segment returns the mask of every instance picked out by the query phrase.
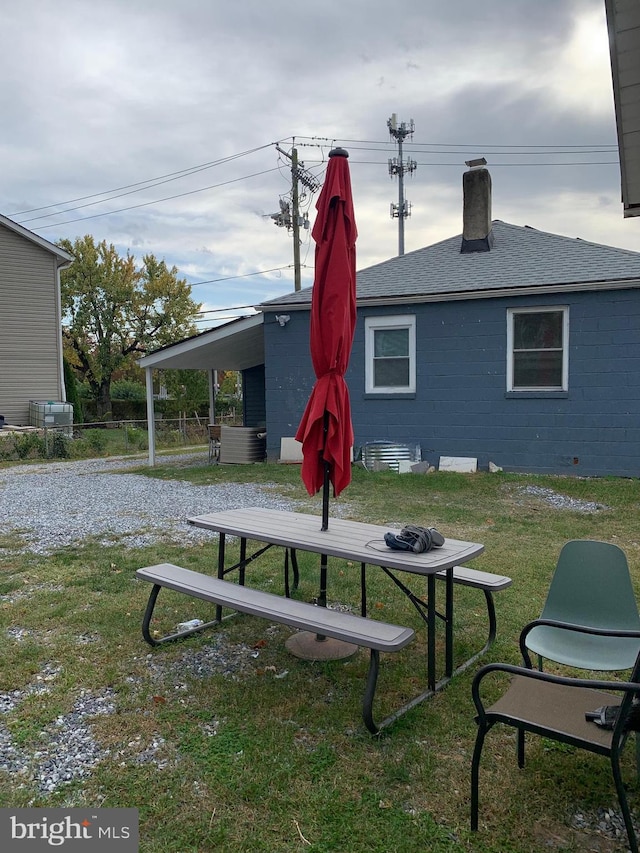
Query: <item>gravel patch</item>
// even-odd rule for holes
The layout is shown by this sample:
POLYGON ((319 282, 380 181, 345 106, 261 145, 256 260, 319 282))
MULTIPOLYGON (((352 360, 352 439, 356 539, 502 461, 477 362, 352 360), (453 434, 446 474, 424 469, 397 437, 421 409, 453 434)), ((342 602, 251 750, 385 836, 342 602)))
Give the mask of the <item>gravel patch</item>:
POLYGON ((187 690, 185 675, 195 678, 204 678, 219 674, 235 680, 255 671, 255 661, 259 656, 259 650, 250 648, 247 644, 232 644, 224 633, 220 632, 207 636, 207 646, 200 649, 187 651, 178 659, 172 662, 166 662, 157 655, 147 654, 148 671, 153 678, 172 683, 173 689, 187 690))
MULTIPOLYGON (((62 547, 80 544, 89 537, 107 545, 116 542, 130 548, 147 545, 158 541, 189 542, 210 539, 212 533, 189 526, 186 518, 206 512, 254 506, 288 510, 297 508, 279 495, 276 486, 235 483, 203 486, 183 481, 162 481, 126 471, 145 463, 139 459, 101 459, 14 466, 0 470, 0 529, 5 537, 17 536, 21 549, 45 556, 62 547)), ((18 711, 23 700, 34 694, 46 694, 61 668, 46 663, 40 673, 25 687, 0 694, 0 771, 11 773, 19 786, 35 785, 41 794, 51 794, 61 786, 86 777, 101 760, 110 755, 123 764, 154 762, 160 770, 167 765, 166 745, 160 735, 145 745, 138 738, 113 753, 97 744, 92 732, 91 718, 114 713, 116 696, 109 689, 100 694, 81 690, 69 714, 61 715, 41 732, 37 748, 25 749, 16 744, 1 717, 18 711)), ((217 673, 235 679, 245 676, 255 665, 258 652, 244 645, 229 645, 223 635, 214 635, 207 648, 186 654, 178 663, 163 662, 151 655, 147 656, 150 678, 172 682, 174 689, 186 689, 185 676, 204 677, 217 673)), ((192 453, 163 457, 163 463, 183 467, 199 461, 192 453)), ((0 601, 10 605, 31 592, 20 589, 0 597, 0 601)), ((30 633, 14 625, 7 633, 17 642, 26 639, 30 633)), ((89 634, 80 636, 78 643, 92 642, 96 639, 89 634)))
MULTIPOLYGON (((41 745, 34 750, 26 750, 16 745, 7 726, 0 721, 0 770, 12 774, 21 788, 28 783, 35 784, 40 793, 51 793, 63 784, 86 776, 95 765, 108 754, 108 750, 101 749, 94 739, 88 719, 98 715, 114 713, 115 707, 113 703, 114 693, 108 689, 101 696, 82 690, 77 698, 71 711, 67 714, 59 716, 40 733, 41 745)), ((23 689, 0 694, 0 715, 15 711, 28 696, 49 692, 49 684, 59 675, 60 667, 52 664, 47 664, 33 682, 23 689)))
POLYGON ((597 503, 573 498, 556 492, 549 488, 531 485, 519 489, 520 494, 538 497, 551 506, 557 509, 567 509, 580 512, 592 513, 610 509, 607 505, 597 503))
MULTIPOLYGON (((235 483, 211 485, 195 485, 185 481, 165 481, 125 472, 129 468, 138 467, 145 462, 139 459, 100 459, 70 462, 62 461, 43 464, 15 466, 0 470, 0 529, 6 535, 17 534, 25 550, 44 555, 66 546, 77 545, 90 536, 106 545, 118 543, 128 547, 143 547, 162 539, 174 542, 208 540, 212 533, 189 526, 186 518, 208 512, 254 506, 290 511, 294 505, 277 494, 276 486, 235 483)), ((163 457, 163 462, 183 466, 197 461, 193 454, 163 457)))
MULTIPOLYGON (((153 763, 160 771, 176 761, 166 741, 158 734, 145 744, 140 736, 112 750, 101 746, 94 737, 91 720, 97 716, 115 713, 117 696, 109 687, 101 693, 81 690, 68 714, 60 715, 40 732, 40 742, 35 748, 25 749, 15 744, 9 728, 2 720, 2 716, 18 711, 23 701, 34 694, 46 694, 61 671, 60 666, 48 662, 29 685, 0 695, 0 772, 11 773, 18 787, 34 785, 41 794, 50 794, 67 784, 87 777, 99 762, 110 757, 121 765, 153 763)), ((224 634, 211 635, 208 646, 197 651, 186 652, 179 660, 167 661, 151 654, 146 655, 149 675, 153 680, 175 691, 189 692, 185 677, 205 678, 217 674, 236 680, 254 673, 259 651, 244 644, 230 644, 224 634)), ((140 681, 133 677, 127 680, 139 687, 140 681)))
MULTIPOLYGON (((601 808, 593 812, 584 812, 578 811, 571 816, 570 821, 573 828, 588 832, 594 832, 620 842, 624 846, 620 848, 628 851, 628 837, 622 814, 617 808, 601 808)), ((632 812, 632 819, 636 834, 640 836, 640 828, 632 812)))

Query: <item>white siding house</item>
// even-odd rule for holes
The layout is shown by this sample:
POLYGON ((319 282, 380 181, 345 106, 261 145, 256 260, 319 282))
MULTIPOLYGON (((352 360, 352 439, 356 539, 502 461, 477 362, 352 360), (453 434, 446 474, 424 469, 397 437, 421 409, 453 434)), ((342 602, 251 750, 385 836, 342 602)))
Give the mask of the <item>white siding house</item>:
POLYGON ((605 0, 610 49, 614 99, 620 159, 622 199, 625 217, 640 216, 640 2, 636 0, 605 0))
POLYGON ((7 424, 26 425, 29 421, 29 400, 66 401, 63 376, 60 283, 60 270, 71 263, 72 257, 61 249, 0 214, 0 413, 7 424))

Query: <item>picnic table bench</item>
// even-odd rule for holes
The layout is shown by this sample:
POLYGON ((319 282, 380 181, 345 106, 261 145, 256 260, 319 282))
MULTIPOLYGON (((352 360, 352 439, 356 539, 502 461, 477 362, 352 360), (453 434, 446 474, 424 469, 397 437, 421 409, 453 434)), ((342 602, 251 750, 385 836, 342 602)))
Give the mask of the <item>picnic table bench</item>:
POLYGON ((266 592, 183 568, 172 564, 165 563, 139 569, 136 573, 137 577, 153 584, 143 622, 143 637, 150 645, 157 646, 180 638, 217 624, 218 620, 156 639, 152 635, 150 626, 159 590, 164 587, 244 613, 347 642, 370 650, 370 660, 362 712, 364 724, 375 735, 385 726, 386 721, 378 725, 374 721, 372 708, 377 684, 380 662, 380 652, 396 652, 404 647, 416 637, 413 629, 327 608, 266 592))

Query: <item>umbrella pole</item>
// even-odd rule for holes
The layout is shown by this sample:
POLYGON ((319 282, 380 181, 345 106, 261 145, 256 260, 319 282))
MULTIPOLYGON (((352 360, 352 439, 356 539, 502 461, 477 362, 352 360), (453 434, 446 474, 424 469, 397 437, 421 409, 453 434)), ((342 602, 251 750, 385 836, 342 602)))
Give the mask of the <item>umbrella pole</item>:
MULTIPOLYGON (((328 531, 329 494, 330 484, 330 466, 327 461, 323 461, 324 470, 323 475, 322 521, 321 526, 322 531, 328 531)), ((320 573, 320 589, 318 601, 318 605, 326 608, 327 598, 327 554, 321 554, 320 573)), ((324 413, 324 428, 325 444, 328 430, 328 412, 324 413)), ((323 641, 327 638, 317 634, 317 641, 323 641)))
MULTIPOLYGON (((330 474, 330 463, 323 459, 323 488, 322 511, 322 519, 321 530, 325 532, 328 528, 329 504, 330 474)), ((324 440, 323 445, 326 449, 329 421, 329 414, 325 409, 323 423, 323 434, 324 440)))
MULTIPOLYGON (((322 512, 321 531, 328 531, 329 498, 330 480, 330 463, 323 459, 323 483, 322 512)), ((327 595, 327 555, 322 553, 321 558, 320 585, 320 592, 318 604, 326 607, 327 595)), ((326 445, 328 430, 329 416, 327 411, 325 411, 323 421, 324 445, 326 445)))

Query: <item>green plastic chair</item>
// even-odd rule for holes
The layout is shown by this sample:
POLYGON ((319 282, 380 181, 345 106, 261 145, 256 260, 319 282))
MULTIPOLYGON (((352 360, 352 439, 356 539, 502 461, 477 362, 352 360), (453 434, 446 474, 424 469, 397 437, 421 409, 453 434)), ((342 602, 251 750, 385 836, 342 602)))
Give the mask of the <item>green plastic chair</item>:
MULTIPOLYGON (((631 581, 626 555, 622 549, 613 544, 590 540, 573 540, 566 543, 562 548, 541 616, 542 620, 616 631, 640 630, 640 617, 631 581)), ((577 668, 600 671, 618 671, 633 668, 640 646, 637 639, 597 636, 545 625, 533 628, 526 638, 526 647, 538 657, 541 671, 543 658, 577 668)))

